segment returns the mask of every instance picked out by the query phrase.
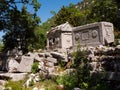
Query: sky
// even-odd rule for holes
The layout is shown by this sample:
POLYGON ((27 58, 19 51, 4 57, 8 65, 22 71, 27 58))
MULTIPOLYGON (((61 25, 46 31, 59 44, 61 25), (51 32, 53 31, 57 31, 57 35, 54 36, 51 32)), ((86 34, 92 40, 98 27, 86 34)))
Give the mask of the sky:
POLYGON ((58 12, 63 5, 66 6, 67 6, 71 3, 76 4, 82 0, 37 0, 41 3, 41 7, 38 12, 38 16, 40 17, 42 22, 48 21, 47 20, 47 19, 53 16, 50 12, 51 11, 53 11, 58 12))
MULTIPOLYGON (((67 6, 71 3, 76 4, 79 2, 81 2, 81 0, 38 0, 41 5, 40 9, 38 10, 37 14, 40 18, 41 19, 41 23, 45 22, 46 21, 53 16, 50 12, 51 11, 53 11, 58 12, 62 6, 67 6)), ((1 39, 4 34, 3 32, 0 32, 0 37, 1 39)), ((34 10, 30 8, 28 8, 30 9, 28 10, 32 12, 34 10)))

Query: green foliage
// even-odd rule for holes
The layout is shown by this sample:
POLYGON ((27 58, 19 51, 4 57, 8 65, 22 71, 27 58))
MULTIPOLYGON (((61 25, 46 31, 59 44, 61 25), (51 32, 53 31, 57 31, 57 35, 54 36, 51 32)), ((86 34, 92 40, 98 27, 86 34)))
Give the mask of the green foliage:
POLYGON ((34 84, 34 83, 33 79, 32 79, 29 84, 29 86, 33 86, 34 84))
POLYGON ((81 51, 79 47, 76 53, 75 51, 74 58, 75 56, 74 63, 73 67, 77 69, 77 74, 76 75, 78 79, 78 81, 77 82, 79 87, 83 89, 88 89, 89 85, 90 77, 90 69, 91 69, 88 63, 89 63, 89 62, 86 55, 88 54, 84 51, 81 51))
POLYGON ((54 81, 50 80, 46 80, 42 82, 45 89, 46 90, 57 90, 57 85, 54 81))
POLYGON ((66 62, 62 61, 59 61, 58 64, 60 65, 57 65, 61 67, 59 68, 65 68, 66 62))
POLYGON ((2 41, 2 39, 0 39, 0 52, 2 52, 4 47, 4 45, 2 41))
POLYGON ((90 14, 88 15, 89 23, 92 22, 96 22, 105 21, 112 22, 117 29, 120 29, 119 25, 120 23, 119 22, 120 18, 116 16, 118 16, 118 6, 115 0, 105 0, 101 1, 95 0, 93 7, 92 5, 92 10, 90 14))
POLYGON ((37 73, 38 70, 38 68, 39 70, 38 65, 40 63, 36 62, 34 63, 33 63, 32 67, 32 71, 31 69, 32 73, 37 73))
POLYGON ((75 72, 71 72, 71 73, 67 75, 68 74, 60 76, 59 76, 56 81, 59 85, 64 85, 66 89, 66 90, 70 90, 74 88, 75 87, 78 80, 77 81, 78 77, 77 79, 76 74, 75 72))
POLYGON ((25 88, 23 86, 23 82, 19 81, 8 81, 8 83, 6 83, 5 88, 7 89, 9 87, 13 88, 11 89, 14 90, 25 90, 25 88))
POLYGON ((34 31, 35 35, 34 43, 33 43, 32 47, 35 49, 44 49, 46 45, 46 31, 45 33, 44 29, 40 28, 42 27, 40 26, 35 28, 37 29, 34 31))
POLYGON ((113 88, 110 88, 112 87, 105 83, 100 83, 93 87, 93 90, 113 90, 113 88))
MULTIPOLYGON (((74 62, 73 66, 76 70, 76 77, 78 78, 77 81, 77 87, 78 85, 81 89, 90 90, 97 90, 97 89, 93 89, 93 87, 97 87, 98 88, 97 85, 100 84, 101 84, 101 78, 104 76, 104 72, 100 73, 96 72, 97 73, 90 73, 91 69, 90 64, 89 66, 90 61, 88 61, 87 56, 87 52, 86 51, 82 51, 79 47, 78 49, 75 53, 74 51, 74 62)), ((101 87, 102 85, 99 86, 101 87)), ((108 85, 107 83, 106 85, 108 85)), ((108 90, 107 88, 106 90, 108 90)))
POLYGON ((76 26, 77 26, 90 23, 94 22, 107 21, 113 23, 116 29, 119 30, 120 30, 120 21, 119 23, 120 19, 120 15, 118 15, 120 11, 119 9, 120 7, 119 1, 117 0, 101 0, 103 1, 95 0, 83 0, 76 5, 70 4, 70 5, 65 7, 64 5, 61 9, 60 9, 58 13, 55 13, 54 11, 54 20, 53 20, 55 24, 55 25, 59 25, 68 21, 71 25, 76 26))
POLYGON ((56 25, 59 25, 63 23, 68 22, 72 25, 74 26, 78 26, 81 25, 84 19, 84 13, 82 13, 78 10, 80 9, 74 8, 74 5, 70 5, 69 7, 65 7, 63 6, 60 10, 55 16, 55 21, 54 21, 56 25))
POLYGON ((28 49, 29 44, 32 43, 34 36, 34 28, 39 24, 40 20, 38 16, 36 16, 36 12, 40 7, 40 5, 37 0, 18 0, 20 1, 14 0, 4 0, 0 1, 0 25, 1 23, 0 30, 2 30, 6 32, 6 33, 3 38, 3 41, 5 46, 5 50, 12 49, 15 47, 19 47, 20 45, 20 49, 24 51, 23 52, 27 51, 28 49), (31 6, 35 9, 33 10, 35 11, 30 13, 27 8, 28 7, 30 7, 31 6), (19 3, 22 7, 20 9, 19 5, 19 3))

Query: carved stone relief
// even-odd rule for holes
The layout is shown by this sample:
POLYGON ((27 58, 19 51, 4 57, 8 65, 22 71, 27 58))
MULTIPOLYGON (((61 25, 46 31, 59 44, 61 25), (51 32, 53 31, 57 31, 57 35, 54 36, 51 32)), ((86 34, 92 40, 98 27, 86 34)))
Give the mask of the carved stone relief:
POLYGON ((93 30, 92 33, 92 38, 96 38, 98 35, 98 31, 97 30, 93 30))
POLYGON ((110 26, 109 27, 105 27, 106 35, 106 37, 110 38, 110 37, 113 33, 110 26))
POLYGON ((75 35, 75 40, 78 41, 80 37, 80 35, 81 34, 77 33, 75 35))
POLYGON ((85 41, 89 39, 89 31, 86 31, 82 32, 82 40, 85 41))

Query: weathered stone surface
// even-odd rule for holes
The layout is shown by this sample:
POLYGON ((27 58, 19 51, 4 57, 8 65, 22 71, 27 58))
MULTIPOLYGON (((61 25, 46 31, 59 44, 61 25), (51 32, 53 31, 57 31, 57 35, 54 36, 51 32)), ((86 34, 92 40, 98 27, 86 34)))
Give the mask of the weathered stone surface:
POLYGON ((55 50, 56 48, 56 50, 60 48, 61 49, 67 50, 66 49, 66 48, 70 48, 72 45, 72 29, 71 25, 67 22, 65 23, 60 25, 53 28, 51 28, 51 29, 47 34, 47 48, 50 49, 55 50))
POLYGON ((29 78, 26 80, 25 85, 27 88, 31 85, 30 84, 34 78, 35 76, 35 74, 29 74, 29 78))
POLYGON ((117 45, 116 48, 120 49, 120 45, 117 45))
MULTIPOLYGON (((0 85, 4 86, 6 82, 5 80, 0 80, 0 85)), ((1 89, 0 88, 0 90, 1 90, 1 89)))
POLYGON ((47 59, 46 60, 53 63, 57 63, 57 59, 51 57, 47 57, 47 59))
POLYGON ((36 62, 37 60, 39 62, 44 60, 46 58, 37 56, 34 58, 36 62))
POLYGON ((120 72, 106 72, 105 75, 104 79, 109 80, 116 81, 120 81, 120 72))
POLYGON ((49 75, 52 75, 55 69, 53 68, 55 67, 49 67, 48 69, 49 75))
POLYGON ((22 80, 26 77, 27 73, 0 73, 0 77, 8 77, 12 79, 13 81, 17 81, 22 80))
POLYGON ((75 88, 72 90, 82 90, 79 88, 75 88))
POLYGON ((17 72, 17 69, 20 64, 15 60, 13 59, 15 58, 11 58, 9 59, 8 60, 8 72, 17 72))
POLYGON ((32 90, 39 90, 38 87, 34 87, 32 90))
POLYGON ((0 90, 5 90, 5 87, 0 85, 0 90))
POLYGON ((114 42, 114 37, 113 28, 113 24, 108 22, 98 22, 94 23, 81 26, 75 27, 73 29, 73 43, 74 45, 72 46, 77 46, 78 44, 78 43, 83 46, 92 46, 103 45, 108 44, 114 42))
POLYGON ((38 53, 38 56, 41 57, 45 57, 45 53, 38 53))
POLYGON ((49 57, 53 57, 52 56, 49 52, 45 52, 45 58, 49 57))
POLYGON ((22 59, 19 66, 18 67, 18 71, 21 72, 31 72, 31 70, 34 59, 30 57, 24 56, 22 56, 22 59))
POLYGON ((42 61, 40 62, 39 63, 38 68, 41 69, 45 68, 44 67, 44 62, 42 61))
POLYGON ((66 56, 60 53, 56 52, 51 52, 51 54, 53 57, 58 59, 59 60, 65 60, 66 58, 66 56))
POLYGON ((51 67, 55 66, 54 65, 54 63, 52 62, 46 62, 45 65, 51 67))
POLYGON ((34 82, 38 82, 40 79, 39 75, 37 75, 36 77, 35 75, 34 82))

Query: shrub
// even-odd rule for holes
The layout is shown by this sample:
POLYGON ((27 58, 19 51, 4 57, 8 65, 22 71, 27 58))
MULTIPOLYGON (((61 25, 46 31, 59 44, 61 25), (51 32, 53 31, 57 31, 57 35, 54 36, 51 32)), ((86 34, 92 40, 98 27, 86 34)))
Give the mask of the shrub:
POLYGON ((38 64, 40 63, 36 62, 34 63, 33 63, 32 67, 32 71, 31 69, 32 73, 37 73, 38 69, 39 71, 38 64))
MULTIPOLYGON (((77 70, 76 77, 78 78, 77 85, 79 87, 82 89, 86 90, 105 90, 106 89, 98 89, 99 88, 102 86, 104 86, 100 84, 102 76, 104 75, 104 73, 100 73, 96 72, 97 73, 93 74, 90 73, 91 69, 90 65, 89 64, 90 62, 87 58, 87 52, 85 51, 81 51, 79 48, 76 53, 75 51, 74 54, 74 62, 73 67, 77 70), (97 89, 93 89, 92 89, 93 87, 97 89)), ((106 90, 109 90, 107 88, 106 90)))
POLYGON ((94 86, 93 90, 113 90, 108 84, 104 83, 99 83, 95 86, 94 86))
POLYGON ((58 63, 61 68, 65 68, 66 62, 60 60, 58 63))
POLYGON ((59 76, 56 81, 59 85, 61 84, 65 86, 66 90, 70 90, 75 87, 78 80, 77 81, 78 77, 77 79, 76 74, 75 72, 71 72, 71 73, 67 75, 68 74, 60 76, 59 76))
POLYGON ((33 79, 32 79, 29 84, 29 86, 33 86, 34 84, 34 83, 33 79))
POLYGON ((11 87, 12 90, 25 90, 24 86, 23 88, 23 83, 20 81, 8 81, 8 83, 6 83, 5 88, 11 87))
POLYGON ((45 80, 43 83, 44 88, 45 86, 45 90, 57 90, 56 87, 57 89, 57 85, 54 81, 50 80, 45 80))

